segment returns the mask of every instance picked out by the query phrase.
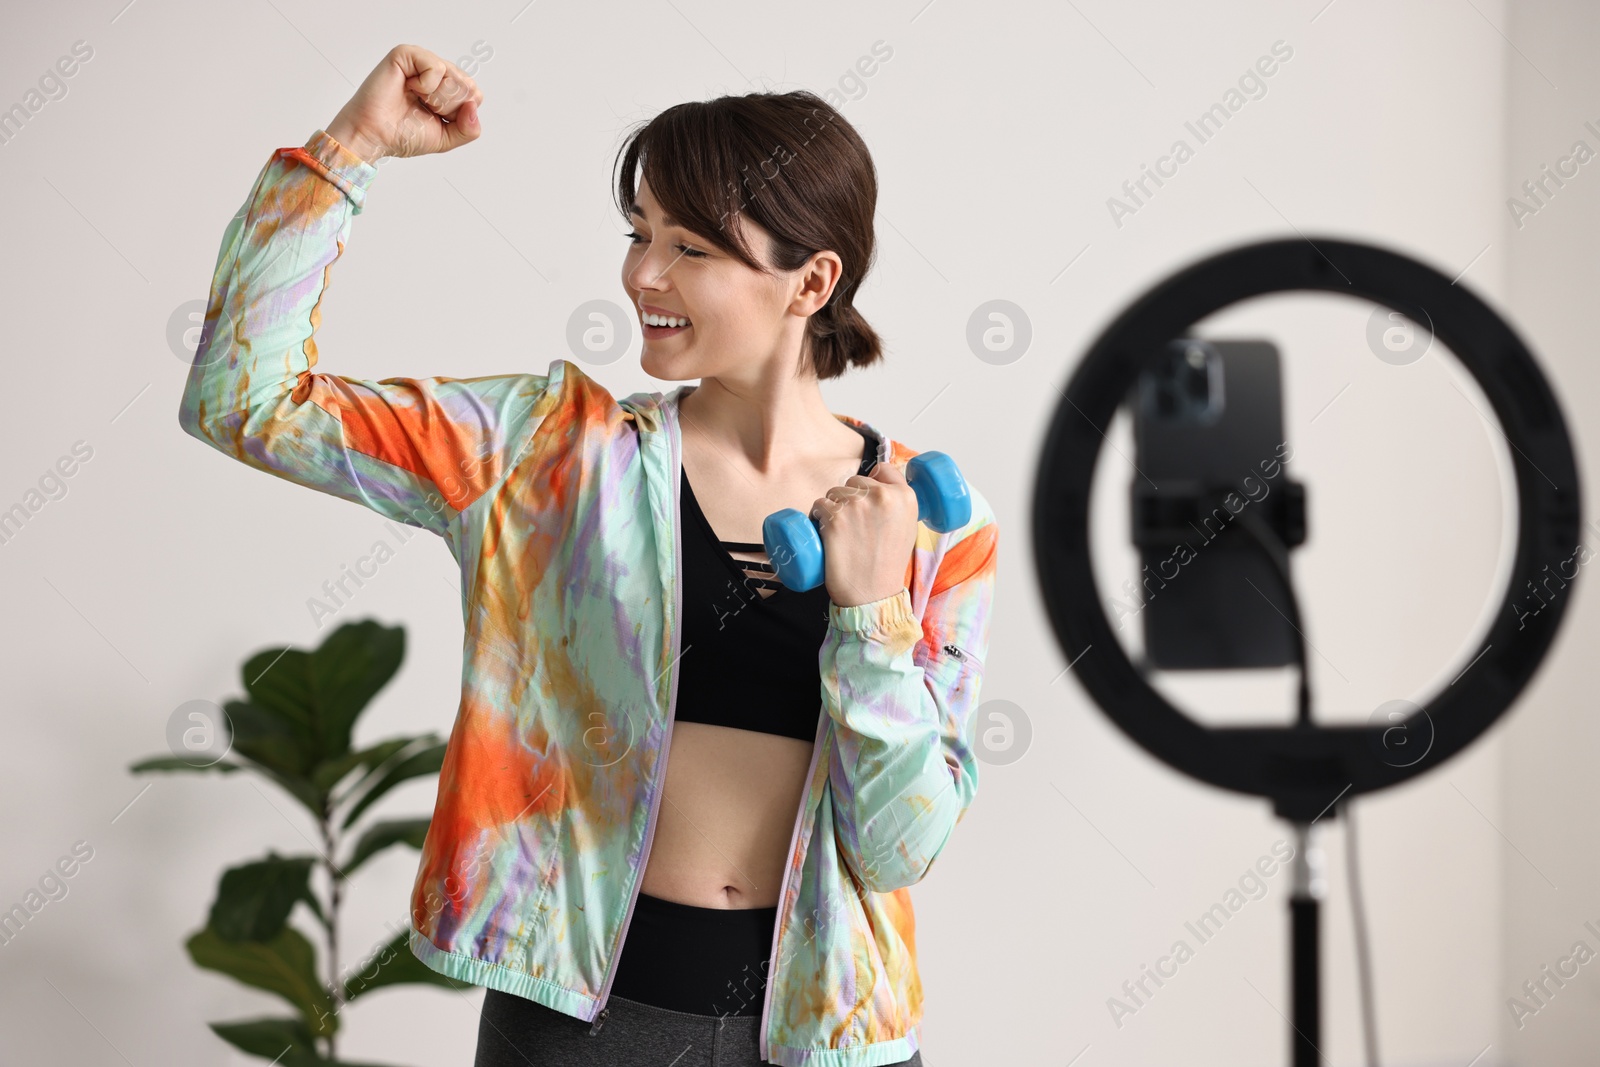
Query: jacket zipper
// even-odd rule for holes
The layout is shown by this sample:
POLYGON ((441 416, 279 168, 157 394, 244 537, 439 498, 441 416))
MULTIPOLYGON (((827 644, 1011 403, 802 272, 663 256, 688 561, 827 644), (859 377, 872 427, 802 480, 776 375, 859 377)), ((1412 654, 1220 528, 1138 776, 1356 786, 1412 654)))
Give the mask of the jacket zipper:
MULTIPOLYGON (((671 662, 672 679, 670 685, 668 718, 664 733, 661 761, 658 771, 658 785, 652 798, 647 824, 644 851, 641 857, 638 877, 631 893, 618 942, 618 948, 612 959, 600 996, 598 1009, 588 1034, 596 1036, 609 1015, 608 1001, 622 949, 634 910, 651 849, 661 800, 665 788, 667 763, 672 737, 679 678, 678 659, 681 654, 682 563, 681 524, 678 518, 680 505, 679 496, 681 457, 678 431, 669 434, 672 453, 673 514, 670 519, 674 532, 674 609, 672 619, 673 658, 671 662)), ((676 411, 672 417, 676 426, 676 411)))
MULTIPOLYGON (((777 978, 778 944, 784 916, 781 914, 791 872, 800 829, 810 797, 811 785, 821 751, 827 716, 825 707, 819 706, 819 720, 811 758, 807 770, 801 804, 796 814, 787 855, 779 900, 779 913, 774 924, 773 938, 769 951, 769 965, 758 1032, 758 1054, 764 1062, 769 1061, 768 1027, 774 988, 777 978)), ((890 442, 881 433, 875 464, 886 461, 890 450, 890 442)))
POLYGON ((942 646, 942 651, 971 666, 981 673, 983 666, 976 656, 964 649, 954 644, 948 643, 942 646))
POLYGON ((759 1055, 763 1061, 768 1060, 767 1021, 770 1015, 774 986, 777 980, 778 944, 783 921, 782 908, 787 891, 793 858, 804 813, 808 805, 812 780, 821 750, 826 717, 825 709, 819 705, 819 720, 811 757, 806 774, 801 803, 796 813, 787 854, 779 900, 779 913, 776 917, 768 959, 769 963, 759 1026, 759 1055))

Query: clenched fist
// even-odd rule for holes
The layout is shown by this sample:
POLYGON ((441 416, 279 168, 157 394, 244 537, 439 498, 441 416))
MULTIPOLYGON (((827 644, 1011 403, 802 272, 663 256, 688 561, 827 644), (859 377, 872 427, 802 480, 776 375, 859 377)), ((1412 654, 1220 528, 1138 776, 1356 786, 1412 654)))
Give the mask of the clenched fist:
POLYGON ((840 607, 860 605, 892 596, 905 587, 908 567, 918 536, 919 504, 914 491, 899 468, 879 462, 869 475, 854 475, 813 502, 809 515, 817 523, 824 548, 825 585, 831 601, 840 607))
POLYGON ((476 139, 482 133, 478 112, 483 96, 473 80, 454 64, 425 49, 412 45, 397 45, 382 59, 324 132, 372 164, 386 156, 406 157, 445 152, 476 139))

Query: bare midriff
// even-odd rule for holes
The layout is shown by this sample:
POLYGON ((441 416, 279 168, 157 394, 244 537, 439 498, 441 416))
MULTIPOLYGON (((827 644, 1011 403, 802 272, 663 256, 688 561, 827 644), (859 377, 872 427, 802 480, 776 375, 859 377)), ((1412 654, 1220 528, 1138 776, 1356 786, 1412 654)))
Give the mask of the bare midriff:
POLYGON ((666 786, 641 890, 664 899, 706 908, 767 908, 777 903, 792 828, 802 796, 813 744, 793 738, 703 723, 675 722, 668 761, 666 786))

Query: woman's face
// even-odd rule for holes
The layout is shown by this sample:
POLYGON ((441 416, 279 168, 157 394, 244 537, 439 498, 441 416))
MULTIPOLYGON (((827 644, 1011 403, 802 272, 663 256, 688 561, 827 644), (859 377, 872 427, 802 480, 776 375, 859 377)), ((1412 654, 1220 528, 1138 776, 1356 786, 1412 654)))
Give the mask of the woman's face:
MULTIPOLYGON (((827 300, 835 273, 824 260, 835 255, 823 252, 794 272, 763 274, 719 250, 697 235, 667 222, 647 183, 641 178, 631 219, 633 231, 622 269, 622 280, 645 335, 641 365, 651 376, 666 380, 686 380, 714 376, 753 382, 773 360, 799 351, 808 315, 827 300), (657 312, 689 324, 671 327, 649 324, 657 312), (823 257, 820 269, 811 264, 823 257)), ((769 235, 760 225, 742 216, 731 223, 741 228, 758 259, 768 263, 769 235)))

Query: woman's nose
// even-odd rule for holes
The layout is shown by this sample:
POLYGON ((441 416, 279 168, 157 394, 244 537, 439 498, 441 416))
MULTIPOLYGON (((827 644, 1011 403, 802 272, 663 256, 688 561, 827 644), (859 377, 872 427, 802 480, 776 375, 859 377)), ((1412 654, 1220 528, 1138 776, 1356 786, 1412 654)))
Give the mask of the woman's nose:
POLYGON ((656 249, 652 246, 645 246, 642 253, 628 273, 628 281, 634 289, 660 289, 665 280, 669 264, 665 249, 656 249))

